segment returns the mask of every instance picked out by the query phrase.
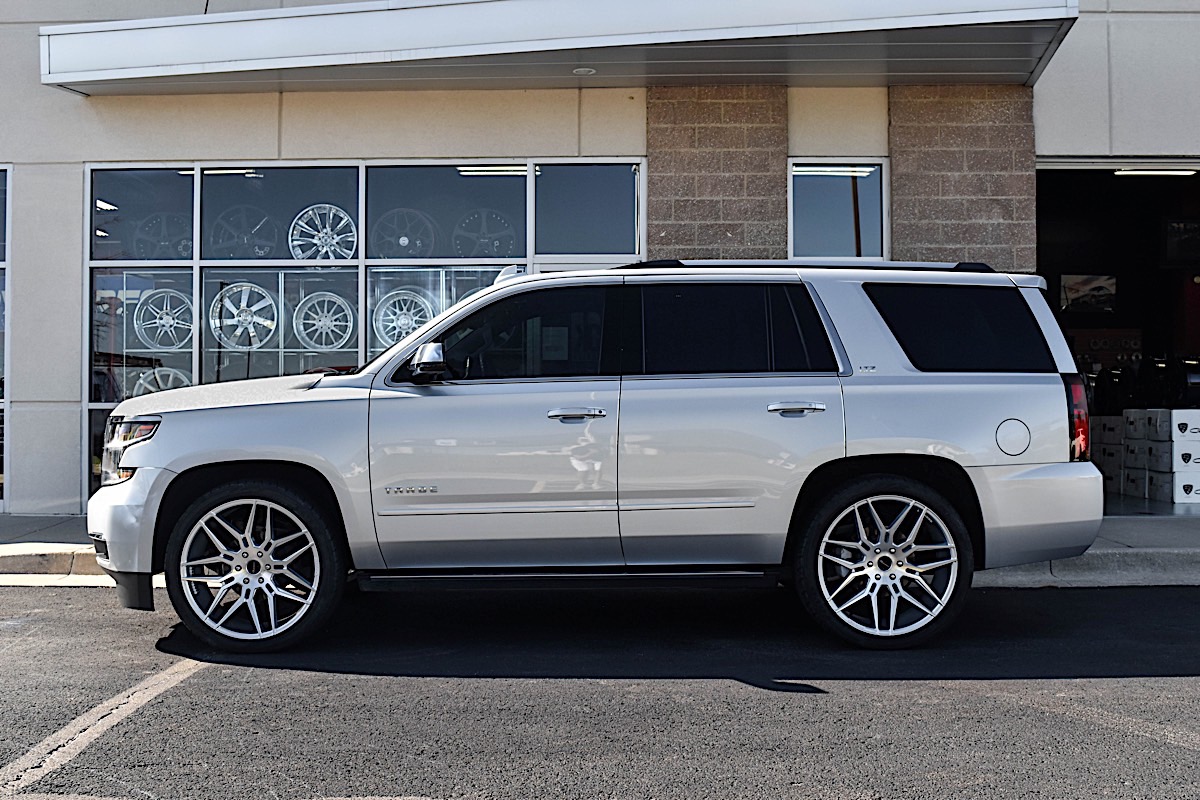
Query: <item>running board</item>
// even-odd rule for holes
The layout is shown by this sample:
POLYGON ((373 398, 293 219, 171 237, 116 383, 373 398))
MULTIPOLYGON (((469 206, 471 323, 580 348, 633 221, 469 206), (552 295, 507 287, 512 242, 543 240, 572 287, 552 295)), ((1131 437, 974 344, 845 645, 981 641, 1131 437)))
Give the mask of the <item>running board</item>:
POLYGON ((619 586, 641 589, 656 588, 771 588, 779 583, 779 569, 726 569, 722 570, 681 572, 575 572, 571 571, 483 572, 437 572, 433 573, 403 572, 358 572, 355 576, 361 591, 400 591, 438 589, 514 589, 609 588, 619 586))

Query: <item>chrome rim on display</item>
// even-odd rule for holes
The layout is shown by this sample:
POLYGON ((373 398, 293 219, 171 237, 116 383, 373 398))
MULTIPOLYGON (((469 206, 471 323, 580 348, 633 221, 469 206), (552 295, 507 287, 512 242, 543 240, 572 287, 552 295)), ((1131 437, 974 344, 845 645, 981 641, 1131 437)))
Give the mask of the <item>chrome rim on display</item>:
POLYGON ((137 337, 147 348, 155 350, 177 350, 187 346, 190 341, 193 327, 193 314, 191 300, 187 295, 177 290, 164 288, 143 293, 134 311, 133 320, 134 331, 137 337))
POLYGON ((427 214, 412 208, 397 208, 386 211, 372 227, 370 239, 372 257, 383 258, 402 258, 425 257, 432 255, 436 241, 436 223, 427 214))
POLYGON ((313 535, 295 515, 276 503, 259 499, 238 499, 223 504, 205 514, 190 531, 183 545, 179 571, 184 593, 191 608, 204 623, 219 634, 236 639, 265 639, 279 634, 296 624, 311 607, 320 583, 320 560, 313 535))
POLYGON ((160 367, 142 373, 138 378, 132 390, 133 396, 139 396, 166 390, 191 386, 191 380, 189 374, 181 370, 167 367, 160 367))
POLYGON ((279 316, 278 306, 273 296, 263 288, 253 283, 236 283, 223 288, 214 299, 209 310, 209 326, 217 341, 228 349, 245 351, 261 348, 269 342, 278 328, 279 316))
POLYGON ((481 208, 469 212, 460 218, 453 231, 452 240, 456 255, 466 257, 509 257, 517 252, 517 235, 514 227, 505 215, 493 209, 481 208))
POLYGON ((911 498, 884 494, 864 499, 844 510, 826 530, 818 548, 818 577, 823 595, 830 608, 843 622, 864 633, 884 637, 898 636, 916 631, 934 620, 950 600, 958 577, 958 553, 946 524, 929 507, 911 498))
POLYGON ((354 333, 355 319, 353 310, 349 302, 333 292, 316 292, 305 297, 296 308, 293 320, 293 326, 297 338, 304 347, 315 350, 336 350, 345 346, 354 333))
POLYGON ((416 291, 408 289, 399 289, 391 292, 382 298, 373 313, 373 325, 376 335, 384 346, 392 345, 432 319, 435 315, 434 308, 428 297, 416 291))
POLYGON ((294 219, 289 230, 289 243, 292 256, 297 259, 347 259, 353 256, 357 241, 357 230, 349 214, 339 207, 331 204, 315 204, 301 211, 294 219))
POLYGON ((221 213, 213 224, 209 239, 209 251, 201 254, 206 257, 219 258, 266 258, 275 253, 280 243, 280 228, 277 222, 261 209, 250 205, 235 205, 221 213))
POLYGON ((151 260, 191 259, 193 246, 190 217, 179 214, 156 212, 140 221, 134 230, 133 243, 134 252, 137 258, 151 260))

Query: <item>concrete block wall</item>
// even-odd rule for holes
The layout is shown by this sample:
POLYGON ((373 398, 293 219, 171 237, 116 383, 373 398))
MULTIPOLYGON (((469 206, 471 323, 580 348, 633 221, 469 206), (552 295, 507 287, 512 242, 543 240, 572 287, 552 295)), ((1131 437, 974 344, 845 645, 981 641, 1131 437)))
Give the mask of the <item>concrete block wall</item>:
POLYGON ((788 98, 786 86, 651 87, 646 94, 649 258, 784 258, 787 254, 787 204, 788 98))
POLYGON ((891 186, 892 258, 900 260, 983 261, 1003 271, 1033 272, 1036 267, 1036 186, 1032 88, 1021 86, 948 85, 944 86, 894 86, 889 90, 891 186))

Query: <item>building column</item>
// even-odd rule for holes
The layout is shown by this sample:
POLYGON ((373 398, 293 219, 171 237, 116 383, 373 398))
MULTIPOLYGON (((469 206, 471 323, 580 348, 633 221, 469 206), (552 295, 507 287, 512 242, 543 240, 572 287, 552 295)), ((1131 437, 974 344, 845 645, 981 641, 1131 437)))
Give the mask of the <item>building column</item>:
POLYGON ((720 258, 733 259, 785 258, 787 254, 787 88, 782 86, 731 86, 651 87, 647 92, 648 215, 649 258, 656 259, 720 258))
POLYGON ((894 86, 889 89, 892 255, 896 260, 981 261, 1003 271, 1032 272, 1036 269, 1036 186, 1032 88, 1023 86, 946 85, 942 86, 894 86))

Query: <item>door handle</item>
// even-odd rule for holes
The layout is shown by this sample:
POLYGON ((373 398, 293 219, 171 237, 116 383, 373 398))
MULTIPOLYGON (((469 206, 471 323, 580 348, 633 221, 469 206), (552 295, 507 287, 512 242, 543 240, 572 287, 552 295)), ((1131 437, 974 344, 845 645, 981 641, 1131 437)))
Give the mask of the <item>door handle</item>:
POLYGON ((810 401, 783 401, 770 404, 767 408, 768 412, 781 414, 787 416, 793 415, 798 416, 803 416, 808 413, 822 412, 826 410, 826 403, 810 401))
POLYGON ((547 417, 551 419, 567 420, 589 418, 601 418, 606 417, 606 410, 602 408, 592 407, 566 407, 552 409, 547 412, 547 417))

